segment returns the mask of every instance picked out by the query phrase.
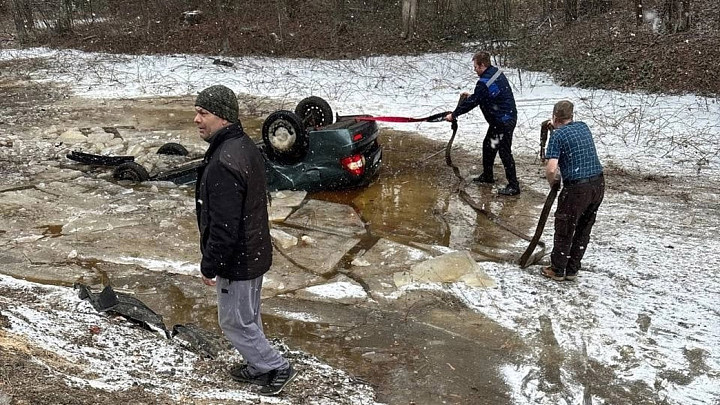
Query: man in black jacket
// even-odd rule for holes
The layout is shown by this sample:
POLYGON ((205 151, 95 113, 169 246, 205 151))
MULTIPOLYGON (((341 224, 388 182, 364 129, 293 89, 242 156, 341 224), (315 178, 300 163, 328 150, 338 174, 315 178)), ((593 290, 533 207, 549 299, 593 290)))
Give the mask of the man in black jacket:
POLYGON ((483 173, 472 180, 477 183, 494 183, 493 166, 496 155, 499 154, 504 167, 508 186, 497 190, 500 195, 518 195, 520 191, 519 183, 517 179, 515 163, 511 150, 513 134, 517 121, 517 111, 513 93, 510 85, 504 74, 491 64, 489 52, 482 51, 474 54, 473 59, 474 69, 479 77, 474 90, 473 94, 463 93, 467 98, 451 113, 446 115, 445 120, 452 122, 459 116, 479 106, 489 126, 483 142, 483 173))
POLYGON ((200 266, 203 283, 217 288, 218 324, 246 362, 231 369, 230 374, 237 381, 261 385, 260 394, 277 395, 296 376, 296 372, 282 355, 270 345, 263 332, 260 311, 262 281, 272 262, 272 250, 268 221, 266 183, 263 158, 255 144, 244 132, 239 122, 237 98, 231 89, 218 84, 204 90, 196 97, 194 122, 198 127, 201 138, 210 144, 198 173, 196 188, 196 210, 201 239, 202 262, 200 266))

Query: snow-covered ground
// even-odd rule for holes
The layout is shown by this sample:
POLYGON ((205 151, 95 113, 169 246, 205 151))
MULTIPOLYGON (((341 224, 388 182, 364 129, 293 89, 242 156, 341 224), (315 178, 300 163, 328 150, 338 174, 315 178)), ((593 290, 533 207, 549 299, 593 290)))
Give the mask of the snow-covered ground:
MULTIPOLYGON (((79 299, 76 291, 63 287, 41 285, 0 275, 0 305, 3 309, 2 314, 10 323, 12 333, 53 354, 44 360, 53 364, 47 369, 55 378, 59 375, 75 387, 90 387, 112 392, 126 390, 139 385, 156 394, 169 397, 175 403, 259 403, 286 404, 297 403, 297 398, 262 397, 254 390, 243 384, 228 384, 214 374, 202 374, 197 371, 202 359, 186 347, 186 342, 179 338, 167 339, 161 331, 155 336, 142 328, 130 327, 130 322, 120 317, 111 317, 97 312, 89 302, 79 299)), ((326 393, 331 391, 353 404, 375 405, 373 390, 366 384, 355 381, 347 374, 300 352, 294 352, 279 344, 278 349, 304 371, 297 381, 307 380, 309 386, 321 388, 304 394, 302 398, 313 403, 332 405, 334 401, 326 399, 326 393)), ((217 361, 226 369, 243 360, 233 348, 221 353, 217 361)), ((0 403, 10 403, 8 399, 0 389, 0 403)), ((5 342, 4 335, 0 332, 0 342, 5 342)), ((35 357, 46 357, 39 353, 35 357)))
MULTIPOLYGON (((651 175, 669 176, 669 192, 676 188, 686 190, 687 200, 665 197, 662 192, 647 196, 636 193, 607 193, 595 227, 580 279, 574 283, 556 284, 509 264, 483 263, 483 267, 500 285, 495 290, 475 290, 459 284, 450 288, 471 307, 528 338, 536 335, 542 319, 549 319, 562 350, 586 353, 587 358, 612 370, 620 380, 644 382, 670 404, 710 404, 720 402, 720 313, 717 302, 720 292, 720 239, 717 235, 720 176, 720 107, 717 99, 689 95, 677 96, 578 89, 556 85, 546 74, 508 69, 504 71, 513 85, 520 115, 513 146, 515 155, 537 155, 539 123, 550 116, 554 102, 568 98, 576 104, 576 119, 587 122, 594 134, 602 163, 641 177, 651 175)), ((0 60, 37 57, 50 61, 46 68, 33 73, 34 80, 58 82, 70 86, 75 95, 90 97, 138 97, 194 94, 210 85, 222 83, 241 93, 285 100, 289 108, 309 94, 324 97, 339 114, 367 113, 377 115, 423 116, 454 108, 460 91, 471 91, 476 80, 468 52, 332 61, 266 58, 226 58, 234 67, 215 66, 208 57, 188 55, 156 56, 127 56, 41 49, 0 51, 0 60)), ((562 373, 562 381, 570 390, 554 395, 537 388, 532 358, 525 367, 502 367, 517 404, 581 403, 584 393, 569 373, 562 373)), ((455 144, 479 154, 486 126, 478 110, 459 118, 460 131, 455 144)), ((402 130, 413 130, 431 139, 448 140, 447 124, 388 124, 402 130)), ((546 193, 546 184, 537 182, 525 185, 546 193)), ((604 403, 592 396, 592 403, 604 403)))
MULTIPOLYGON (((226 58, 234 67, 214 65, 209 57, 186 55, 156 56, 129 56, 42 49, 0 50, 0 60, 34 57, 42 58, 51 62, 46 69, 35 71, 35 79, 59 82, 69 85, 76 95, 103 98, 125 98, 195 94, 209 85, 223 83, 236 92, 285 100, 293 107, 302 98, 312 95, 323 97, 341 114, 366 113, 376 115, 424 116, 455 108, 460 91, 472 91, 476 78, 471 61, 471 53, 450 53, 397 57, 376 57, 353 60, 324 61, 314 59, 226 58)), ((515 153, 537 153, 539 124, 550 116, 553 104, 563 98, 576 102, 576 119, 586 121, 594 131, 602 161, 644 173, 677 174, 717 174, 720 169, 720 153, 717 140, 720 129, 720 106, 717 99, 693 96, 672 96, 582 89, 555 85, 548 74, 505 69, 505 73, 513 85, 519 112, 519 121, 513 145, 515 153)), ((455 144, 479 151, 486 126, 478 110, 459 118, 460 132, 455 144)), ((387 124, 403 130, 415 130, 433 139, 447 140, 447 124, 387 124)))

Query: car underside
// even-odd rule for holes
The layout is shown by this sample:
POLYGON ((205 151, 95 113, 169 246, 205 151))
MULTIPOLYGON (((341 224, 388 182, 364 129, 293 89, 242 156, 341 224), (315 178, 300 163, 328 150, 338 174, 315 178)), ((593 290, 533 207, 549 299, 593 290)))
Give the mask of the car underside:
MULTIPOLYGON (((265 159, 266 176, 269 190, 303 190, 310 191, 333 190, 366 186, 378 175, 382 161, 382 148, 378 141, 379 132, 376 122, 356 119, 363 116, 333 116, 331 106, 322 98, 311 96, 298 103, 295 111, 281 110, 272 113, 265 119, 262 129, 262 141, 257 144, 265 159)), ((190 184, 196 181, 198 167, 203 164, 203 159, 199 156, 177 164, 169 169, 151 173, 142 165, 136 162, 134 156, 111 156, 85 153, 81 151, 73 151, 66 156, 71 160, 88 165, 114 166, 113 178, 120 181, 170 181, 177 184, 190 184)), ((188 156, 188 149, 177 143, 170 142, 161 146, 156 153, 163 155, 188 156)))

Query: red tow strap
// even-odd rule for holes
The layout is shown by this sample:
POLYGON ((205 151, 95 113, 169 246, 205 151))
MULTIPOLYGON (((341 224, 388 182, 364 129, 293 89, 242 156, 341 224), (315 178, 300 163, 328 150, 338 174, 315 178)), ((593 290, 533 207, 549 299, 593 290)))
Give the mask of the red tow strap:
POLYGON ((355 117, 353 118, 359 121, 372 121, 395 122, 400 123, 423 122, 440 122, 444 121, 444 117, 451 112, 448 111, 421 118, 404 117, 390 116, 363 116, 355 117))

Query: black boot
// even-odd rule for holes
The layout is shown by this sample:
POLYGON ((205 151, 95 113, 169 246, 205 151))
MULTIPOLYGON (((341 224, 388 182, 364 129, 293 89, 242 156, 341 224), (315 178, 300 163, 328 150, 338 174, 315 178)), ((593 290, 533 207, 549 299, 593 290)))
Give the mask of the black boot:
POLYGON ((514 196, 520 194, 520 190, 518 186, 516 186, 508 184, 506 187, 497 190, 498 194, 508 196, 514 196))
POLYGON ((495 181, 492 175, 487 175, 483 173, 478 176, 473 178, 472 181, 477 184, 491 184, 495 182, 495 181))

